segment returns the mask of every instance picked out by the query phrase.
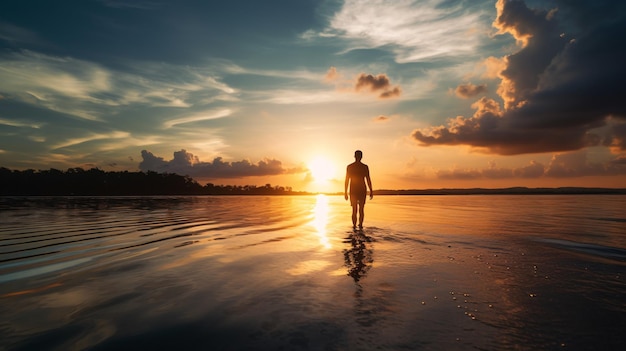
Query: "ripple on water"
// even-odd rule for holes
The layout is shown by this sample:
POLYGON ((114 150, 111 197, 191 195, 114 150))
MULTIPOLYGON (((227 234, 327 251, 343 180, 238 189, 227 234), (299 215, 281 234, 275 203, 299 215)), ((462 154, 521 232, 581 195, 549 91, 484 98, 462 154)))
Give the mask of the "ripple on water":
MULTIPOLYGON (((368 203, 366 226, 362 233, 350 231, 350 207, 339 197, 205 197, 94 199, 29 200, 6 207, 6 200, 0 199, 0 296, 9 302, 0 304, 0 340, 15 348, 62 348, 72 342, 84 349, 114 349, 118 346, 158 349, 169 343, 193 347, 251 349, 352 349, 551 349, 562 344, 613 349, 624 340, 623 268, 624 257, 622 213, 587 196, 578 208, 565 199, 550 197, 379 197, 368 203), (597 204, 590 214, 588 202, 597 204)), ((611 204, 623 205, 621 198, 611 197, 611 204)))
POLYGON ((290 213, 283 207, 273 208, 269 206, 258 208, 251 208, 250 217, 241 217, 239 206, 244 199, 233 201, 211 212, 211 205, 222 203, 222 199, 188 197, 184 198, 56 198, 3 200, 3 207, 12 209, 1 213, 3 226, 0 238, 0 265, 1 281, 6 282, 75 269, 79 266, 103 264, 129 258, 128 252, 139 252, 146 254, 145 250, 136 251, 142 247, 157 248, 161 251, 188 246, 202 242, 217 240, 224 241, 240 236, 260 235, 258 241, 246 245, 255 245, 289 239, 290 237, 276 233, 301 225, 309 220, 303 213, 306 209, 298 208, 290 213), (262 224, 250 220, 251 218, 264 218, 262 224))
POLYGON ((589 243, 578 242, 574 241, 559 239, 544 238, 542 239, 538 239, 538 241, 546 243, 555 247, 570 251, 582 253, 597 257, 625 262, 626 262, 626 249, 611 247, 589 243))

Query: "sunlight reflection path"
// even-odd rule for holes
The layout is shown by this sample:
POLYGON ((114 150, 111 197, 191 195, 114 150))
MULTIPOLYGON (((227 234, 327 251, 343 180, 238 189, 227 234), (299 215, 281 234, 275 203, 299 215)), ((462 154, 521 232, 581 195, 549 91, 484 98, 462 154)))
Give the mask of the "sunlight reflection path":
POLYGON ((316 198, 316 202, 315 206, 312 211, 313 213, 313 219, 312 224, 315 229, 320 241, 320 244, 327 248, 331 248, 331 245, 327 235, 327 231, 326 230, 329 218, 329 210, 328 199, 324 194, 319 194, 316 198))

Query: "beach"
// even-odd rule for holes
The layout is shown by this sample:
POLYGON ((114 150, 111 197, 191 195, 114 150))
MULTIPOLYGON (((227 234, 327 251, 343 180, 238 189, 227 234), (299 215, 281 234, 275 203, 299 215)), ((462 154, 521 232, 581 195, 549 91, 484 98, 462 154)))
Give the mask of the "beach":
POLYGON ((564 350, 621 349, 626 343, 626 216, 626 197, 619 195, 509 195, 377 196, 366 204, 364 230, 352 230, 349 203, 340 196, 226 196, 1 198, 0 205, 0 350, 118 350, 122 349, 185 350, 564 350))

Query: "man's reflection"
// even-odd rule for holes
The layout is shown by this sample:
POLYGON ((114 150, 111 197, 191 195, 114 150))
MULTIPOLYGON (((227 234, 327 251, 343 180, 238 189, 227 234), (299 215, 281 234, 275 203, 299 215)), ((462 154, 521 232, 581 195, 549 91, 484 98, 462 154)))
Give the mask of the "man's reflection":
POLYGON ((366 245, 372 242, 372 238, 368 237, 362 230, 356 230, 351 232, 344 242, 351 244, 350 248, 344 250, 345 265, 348 269, 348 275, 354 279, 355 283, 359 284, 360 279, 364 278, 367 273, 372 266, 373 262, 373 250, 366 245))

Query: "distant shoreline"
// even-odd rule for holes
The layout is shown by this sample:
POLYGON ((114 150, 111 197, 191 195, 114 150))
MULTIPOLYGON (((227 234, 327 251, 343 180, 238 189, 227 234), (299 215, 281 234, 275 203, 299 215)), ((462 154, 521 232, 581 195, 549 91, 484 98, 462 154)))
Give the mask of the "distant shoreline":
MULTIPOLYGON (((435 196, 458 195, 626 195, 626 188, 596 188, 574 187, 544 188, 535 188, 514 187, 510 188, 453 188, 431 189, 402 189, 396 190, 388 189, 374 190, 374 196, 435 196)), ((146 197, 173 196, 285 196, 314 196, 318 195, 335 196, 344 196, 343 192, 317 192, 293 191, 291 192, 261 193, 174 193, 130 194, 59 194, 0 194, 0 197, 8 198, 15 197, 39 197, 43 198, 58 197, 146 197)))
POLYGON ((509 188, 454 188, 430 189, 389 190, 387 189, 375 190, 374 195, 583 195, 587 194, 592 195, 607 194, 626 195, 626 188, 606 188, 568 187, 546 188, 511 187, 509 188))
MULTIPOLYGON (((268 184, 262 186, 250 185, 240 186, 207 184, 203 186, 190 177, 171 173, 141 172, 108 172, 95 168, 84 170, 80 168, 70 168, 66 172, 54 169, 37 171, 33 170, 18 171, 0 167, 0 196, 155 196, 188 195, 237 195, 252 196, 256 195, 271 196, 281 195, 294 196, 323 194, 330 195, 343 195, 343 192, 319 192, 295 191, 291 187, 275 186, 268 184)), ((429 189, 382 189, 374 190, 375 196, 386 195, 582 195, 591 194, 622 195, 626 194, 626 188, 575 187, 539 188, 516 187, 490 189, 486 188, 451 188, 429 189)))

